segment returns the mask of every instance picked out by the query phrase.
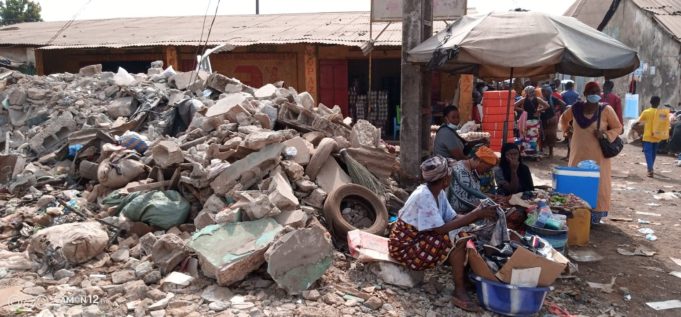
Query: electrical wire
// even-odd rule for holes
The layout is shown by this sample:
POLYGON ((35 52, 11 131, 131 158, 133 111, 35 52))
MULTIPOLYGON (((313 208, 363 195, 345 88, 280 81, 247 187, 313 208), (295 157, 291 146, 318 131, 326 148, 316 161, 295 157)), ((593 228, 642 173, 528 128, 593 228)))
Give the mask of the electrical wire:
POLYGON ((93 0, 88 0, 72 17, 69 21, 62 26, 46 44, 45 46, 49 46, 55 40, 65 31, 71 26, 76 19, 82 12, 93 0))
POLYGON ((208 44, 209 40, 217 15, 221 0, 218 0, 212 21, 208 31, 207 37, 204 45, 202 55, 205 54, 206 48, 208 44))
MULTIPOLYGON (((193 56, 197 56, 201 50, 201 44, 203 37, 204 32, 205 30, 205 26, 208 14, 212 0, 209 0, 204 14, 204 18, 202 24, 201 34, 198 43, 196 52, 193 56)), ((197 61, 197 63, 191 73, 189 83, 193 83, 195 79, 195 76, 198 76, 198 66, 199 61, 197 61)))

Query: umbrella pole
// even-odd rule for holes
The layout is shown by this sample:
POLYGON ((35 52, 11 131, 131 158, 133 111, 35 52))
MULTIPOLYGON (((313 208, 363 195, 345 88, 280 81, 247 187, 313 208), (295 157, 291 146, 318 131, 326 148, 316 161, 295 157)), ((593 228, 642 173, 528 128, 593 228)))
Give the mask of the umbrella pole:
POLYGON ((503 134, 502 132, 503 138, 502 145, 507 142, 508 138, 508 128, 510 112, 511 104, 511 92, 513 88, 513 81, 512 83, 513 75, 513 69, 511 66, 510 70, 509 89, 508 91, 507 106, 506 116, 503 127, 503 134))

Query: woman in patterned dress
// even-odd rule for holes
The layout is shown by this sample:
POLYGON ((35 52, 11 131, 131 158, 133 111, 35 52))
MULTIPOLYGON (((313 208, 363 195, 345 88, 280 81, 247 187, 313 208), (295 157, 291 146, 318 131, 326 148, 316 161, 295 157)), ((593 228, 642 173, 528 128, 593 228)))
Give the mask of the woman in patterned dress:
POLYGON ((435 267, 447 261, 451 266, 453 271, 455 290, 452 301, 457 307, 469 311, 479 311, 479 307, 471 301, 465 289, 465 276, 464 271, 466 256, 465 239, 459 238, 464 235, 463 228, 476 221, 485 218, 496 218, 496 212, 495 208, 479 208, 465 215, 458 215, 452 208, 444 191, 450 184, 453 161, 436 155, 421 164, 422 177, 426 183, 419 186, 411 195, 399 213, 399 217, 390 234, 389 249, 391 257, 411 269, 419 271, 435 267))

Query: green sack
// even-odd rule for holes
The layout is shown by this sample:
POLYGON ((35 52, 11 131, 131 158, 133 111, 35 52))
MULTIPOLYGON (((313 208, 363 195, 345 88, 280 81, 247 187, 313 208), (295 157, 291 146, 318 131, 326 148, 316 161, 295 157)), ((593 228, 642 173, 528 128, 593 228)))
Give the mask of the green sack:
POLYGON ((171 189, 166 191, 153 191, 142 193, 135 193, 130 195, 119 205, 119 209, 125 217, 133 221, 140 221, 166 230, 185 222, 190 210, 190 203, 178 192, 171 189))

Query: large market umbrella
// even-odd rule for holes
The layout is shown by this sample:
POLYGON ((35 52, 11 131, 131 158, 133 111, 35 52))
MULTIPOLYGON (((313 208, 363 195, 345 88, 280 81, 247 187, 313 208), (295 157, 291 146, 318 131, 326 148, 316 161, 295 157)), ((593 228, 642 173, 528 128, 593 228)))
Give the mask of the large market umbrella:
MULTIPOLYGON (((445 29, 408 52, 408 61, 418 63, 427 63, 430 68, 457 73, 473 74, 483 78, 500 79, 519 77, 531 77, 544 74, 559 73, 579 76, 616 78, 630 73, 638 67, 640 62, 636 51, 601 32, 586 25, 572 17, 550 15, 537 12, 522 12, 510 11, 463 17, 445 29)), ((504 130, 506 134, 510 107, 510 93, 504 130)))

